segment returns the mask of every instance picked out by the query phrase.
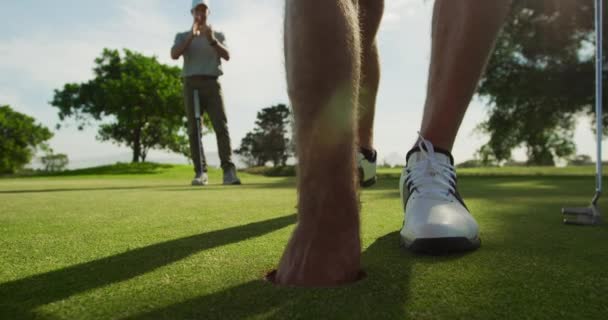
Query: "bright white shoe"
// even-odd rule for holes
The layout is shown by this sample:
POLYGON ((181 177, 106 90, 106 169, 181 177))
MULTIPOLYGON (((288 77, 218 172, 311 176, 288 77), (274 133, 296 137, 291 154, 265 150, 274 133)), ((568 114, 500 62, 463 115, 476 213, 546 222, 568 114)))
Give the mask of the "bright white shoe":
POLYGON ((377 158, 377 153, 373 150, 373 156, 366 157, 361 150, 357 154, 357 164, 359 176, 360 185, 365 188, 373 186, 377 181, 376 166, 377 158))
POLYGON ((405 213, 404 224, 400 234, 401 245, 417 253, 436 254, 442 254, 466 251, 477 249, 480 245, 479 230, 477 223, 470 213, 456 189, 456 176, 451 153, 440 150, 436 150, 430 142, 422 138, 418 147, 409 152, 407 158, 407 164, 403 171, 400 182, 400 190, 403 207, 405 213))
POLYGON ((203 173, 201 174, 197 174, 192 181, 192 186, 204 186, 208 184, 208 177, 207 173, 203 173))

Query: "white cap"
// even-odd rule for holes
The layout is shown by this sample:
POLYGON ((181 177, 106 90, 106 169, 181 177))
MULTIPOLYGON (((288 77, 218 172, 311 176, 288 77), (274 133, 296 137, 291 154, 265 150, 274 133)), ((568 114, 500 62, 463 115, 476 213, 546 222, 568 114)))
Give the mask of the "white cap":
POLYGON ((208 9, 209 7, 209 0, 193 0, 192 3, 191 11, 192 11, 197 8, 196 7, 200 5, 205 5, 208 9))

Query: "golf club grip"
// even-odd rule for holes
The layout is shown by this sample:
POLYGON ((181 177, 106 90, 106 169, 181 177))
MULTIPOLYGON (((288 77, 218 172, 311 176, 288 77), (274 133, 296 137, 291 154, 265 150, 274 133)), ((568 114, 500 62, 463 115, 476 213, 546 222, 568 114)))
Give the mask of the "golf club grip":
POLYGON ((603 127, 603 77, 603 0, 596 0, 595 11, 596 41, 596 124, 597 126, 596 130, 597 140, 596 179, 596 191, 598 194, 602 192, 602 176, 603 172, 602 161, 602 149, 603 127))

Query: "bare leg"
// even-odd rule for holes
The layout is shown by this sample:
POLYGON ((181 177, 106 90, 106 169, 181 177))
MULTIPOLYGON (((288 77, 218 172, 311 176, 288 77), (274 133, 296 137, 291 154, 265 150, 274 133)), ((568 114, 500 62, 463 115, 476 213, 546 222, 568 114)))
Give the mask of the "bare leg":
POLYGON ((333 286, 355 281, 360 271, 360 243, 358 205, 356 189, 354 151, 355 114, 358 97, 360 61, 360 41, 356 7, 351 0, 286 0, 285 42, 288 90, 295 114, 298 163, 298 224, 282 258, 274 280, 277 284, 303 286, 333 286))
POLYGON ((429 140, 436 146, 451 152, 458 130, 489 56, 494 46, 495 39, 510 8, 511 0, 436 0, 433 19, 432 48, 427 97, 422 124, 421 132, 422 136, 429 140))
POLYGON ((369 150, 373 150, 373 134, 376 100, 380 77, 380 63, 376 38, 384 8, 384 0, 359 0, 359 13, 361 26, 362 42, 361 80, 359 96, 358 123, 358 130, 359 146, 369 150))

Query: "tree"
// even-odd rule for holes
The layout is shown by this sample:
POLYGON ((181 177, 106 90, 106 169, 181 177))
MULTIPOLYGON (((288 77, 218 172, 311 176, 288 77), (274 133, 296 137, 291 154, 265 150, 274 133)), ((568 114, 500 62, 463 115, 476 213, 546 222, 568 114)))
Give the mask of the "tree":
POLYGON ((475 159, 469 159, 471 160, 467 160, 461 163, 456 166, 458 168, 474 168, 485 167, 486 165, 481 160, 475 159))
POLYGON ((278 105, 263 109, 257 114, 256 126, 253 132, 249 132, 242 141, 239 149, 235 150, 235 153, 242 156, 247 165, 252 166, 263 166, 268 162, 272 162, 274 166, 285 166, 288 159, 293 153, 293 147, 289 137, 289 128, 291 124, 291 113, 288 107, 282 103, 278 105))
MULTIPOLYGON (((576 150, 573 138, 576 117, 581 113, 594 114, 594 64, 593 1, 565 0, 515 0, 509 17, 497 42, 496 50, 490 60, 484 77, 477 92, 487 99, 490 106, 488 119, 477 128, 490 136, 489 142, 479 150, 480 157, 485 163, 502 162, 511 158, 511 150, 523 145, 527 150, 528 164, 541 165, 553 165, 556 158, 570 158, 576 150)), ((608 117, 604 116, 604 123, 608 123, 608 117)))
POLYGON ((267 157, 263 156, 262 148, 261 146, 263 138, 262 133, 258 132, 249 132, 242 140, 240 148, 234 151, 237 154, 243 157, 243 161, 244 161, 247 167, 260 166, 264 166, 268 160, 267 157))
MULTIPOLYGON (((182 94, 182 87, 179 68, 160 64, 155 57, 148 57, 125 49, 123 56, 116 50, 104 49, 102 55, 95 60, 94 79, 81 84, 69 83, 61 90, 56 90, 51 104, 59 109, 59 116, 62 121, 68 118, 75 119, 80 129, 94 121, 104 121, 98 132, 98 139, 102 141, 112 141, 120 145, 125 145, 132 149, 133 162, 145 161, 150 149, 163 149, 188 155, 187 132, 184 123, 185 112, 182 94)), ((206 117, 205 125, 211 129, 211 122, 206 117)))
POLYGON ((68 156, 65 154, 56 154, 50 151, 47 155, 41 157, 41 161, 44 166, 44 171, 49 172, 57 172, 65 170, 66 167, 69 162, 68 156))
POLYGON ((584 166, 593 165, 594 163, 592 159, 589 155, 578 155, 572 159, 568 162, 568 166, 584 166))
POLYGON ((32 160, 32 158, 38 149, 48 149, 47 141, 51 139, 53 135, 49 129, 38 123, 33 118, 15 111, 9 105, 2 105, 0 108, 0 174, 11 174, 21 169, 32 160))

